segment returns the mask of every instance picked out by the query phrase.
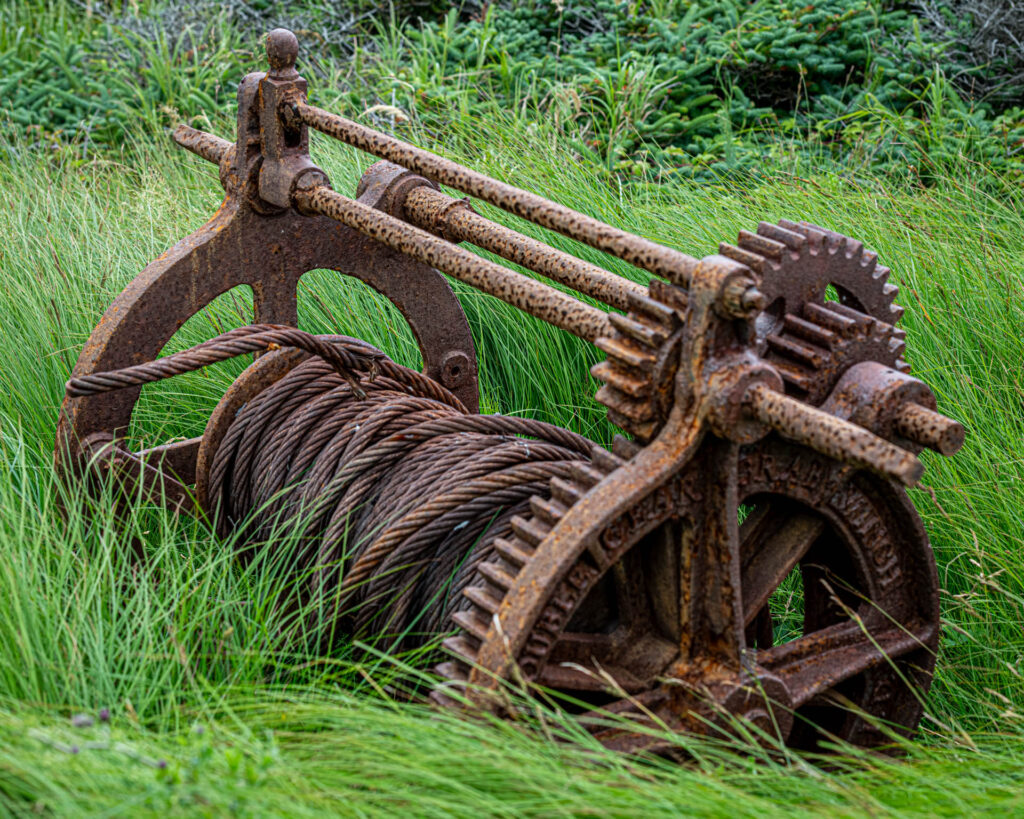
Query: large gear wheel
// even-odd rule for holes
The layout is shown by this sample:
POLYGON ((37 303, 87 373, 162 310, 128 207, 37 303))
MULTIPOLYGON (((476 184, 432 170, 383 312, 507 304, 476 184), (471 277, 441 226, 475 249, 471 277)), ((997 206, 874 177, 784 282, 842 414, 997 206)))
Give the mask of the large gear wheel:
POLYGON ((720 253, 753 268, 761 276, 761 289, 766 298, 765 315, 779 321, 788 313, 799 315, 806 304, 824 304, 830 285, 834 290, 840 303, 890 325, 896 325, 904 310, 893 302, 899 289, 887 281, 891 270, 877 263, 877 253, 865 248, 860 241, 809 223, 781 220, 778 224, 761 222, 756 233, 741 231, 737 245, 720 244, 720 253))
POLYGON ((720 253, 749 266, 760 274, 766 307, 756 324, 761 355, 776 367, 786 383, 787 392, 812 405, 821 405, 847 368, 865 361, 875 361, 905 373, 910 369, 903 357, 906 333, 895 326, 904 309, 893 302, 899 289, 888 282, 889 269, 877 263, 877 255, 852 238, 807 223, 782 220, 778 224, 760 223, 756 234, 742 230, 737 245, 720 244, 720 253))
MULTIPOLYGON (((742 595, 747 659, 777 682, 768 695, 781 709, 745 708, 748 716, 791 746, 810 749, 836 738, 863 746, 877 746, 887 741, 885 725, 902 734, 911 731, 920 717, 922 696, 929 686, 938 636, 937 576, 930 548, 905 490, 771 437, 739 450, 737 498, 747 513, 739 532, 742 595), (798 573, 804 589, 802 624, 773 628, 768 603, 790 573, 798 573)), ((580 464, 572 481, 552 481, 550 497, 533 499, 531 517, 513 520, 514 538, 499 543, 466 591, 464 608, 453 617, 459 632, 445 643, 455 658, 438 669, 452 686, 487 685, 492 675, 523 680, 608 711, 679 730, 693 730, 691 708, 677 699, 684 647, 690 636, 684 623, 687 591, 683 586, 685 545, 702 536, 702 520, 712 495, 720 450, 694 460, 673 480, 603 531, 595 542, 536 585, 533 570, 548 561, 546 536, 571 507, 622 460, 602 450, 591 465, 580 464), (494 658, 512 659, 517 670, 511 671, 494 658)), ((604 744, 624 750, 666 750, 648 731, 609 726, 594 728, 604 744)))

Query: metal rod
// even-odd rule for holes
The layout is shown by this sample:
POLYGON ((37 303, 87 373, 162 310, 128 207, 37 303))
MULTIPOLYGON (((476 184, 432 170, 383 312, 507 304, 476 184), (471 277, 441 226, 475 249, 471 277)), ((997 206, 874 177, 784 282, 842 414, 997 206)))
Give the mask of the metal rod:
POLYGON ((440 233, 453 242, 469 242, 564 285, 622 310, 628 310, 630 306, 629 294, 647 296, 646 287, 565 253, 490 220, 473 211, 466 201, 455 199, 425 185, 409 191, 403 203, 404 214, 414 223, 425 229, 440 233))
POLYGON ((762 384, 757 384, 746 393, 746 402, 755 418, 778 432, 787 439, 807 446, 824 455, 860 468, 866 468, 910 486, 914 485, 923 474, 924 467, 916 456, 863 428, 773 390, 762 384))
POLYGON ((614 227, 537 195, 504 183, 368 127, 302 102, 296 102, 291 110, 304 124, 355 147, 497 206, 520 217, 578 240, 682 286, 688 285, 699 260, 681 252, 614 227))
POLYGON ((895 420, 896 431, 905 438, 927 447, 945 456, 952 456, 961 448, 965 440, 965 430, 961 424, 935 411, 914 403, 908 403, 901 408, 895 420))
POLYGON ((233 143, 212 134, 198 130, 181 123, 172 135, 172 139, 179 145, 201 157, 218 165, 231 147, 233 143))
POLYGON ((390 215, 344 196, 324 186, 318 186, 308 190, 298 190, 295 195, 295 202, 300 212, 320 214, 336 220, 390 247, 442 271, 544 321, 592 342, 611 331, 607 313, 559 291, 552 287, 489 261, 461 247, 390 215))

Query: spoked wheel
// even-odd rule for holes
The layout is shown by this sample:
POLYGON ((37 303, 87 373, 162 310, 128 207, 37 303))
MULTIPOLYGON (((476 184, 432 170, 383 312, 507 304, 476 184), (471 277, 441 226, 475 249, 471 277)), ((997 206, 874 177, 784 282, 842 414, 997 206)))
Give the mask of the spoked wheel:
POLYGON ((664 750, 667 743, 652 736, 651 727, 706 732, 727 713, 746 718, 792 747, 814 750, 824 738, 875 747, 890 740, 890 730, 906 734, 916 727, 931 677, 938 634, 937 577, 930 547, 920 522, 903 489, 772 437, 733 452, 734 464, 722 464, 722 446, 695 460, 674 479, 600 534, 605 559, 586 549, 545 587, 524 588, 531 561, 545 559, 536 551, 570 499, 586 486, 553 485, 553 498, 536 502, 534 518, 518 522, 515 541, 502 544, 467 595, 467 609, 455 617, 463 632, 447 644, 462 660, 442 667, 446 676, 487 686, 490 675, 509 676, 508 668, 493 663, 495 641, 502 641, 526 680, 592 706, 594 717, 609 711, 647 725, 641 731, 619 726, 594 729, 605 744, 621 750, 664 750), (727 502, 730 494, 747 514, 735 531, 735 566, 713 565, 706 547, 709 506, 727 502), (803 623, 773 623, 772 597, 779 589, 799 600, 789 576, 796 571, 803 585, 803 623), (738 657, 730 672, 725 622, 734 580, 739 580, 738 657), (717 489, 732 473, 735 492, 717 489))

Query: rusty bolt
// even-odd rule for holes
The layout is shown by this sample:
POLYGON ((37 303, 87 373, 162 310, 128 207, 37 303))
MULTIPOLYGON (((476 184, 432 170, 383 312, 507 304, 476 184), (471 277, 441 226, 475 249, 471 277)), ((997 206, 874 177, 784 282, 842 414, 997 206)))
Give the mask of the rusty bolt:
POLYGON ((458 386, 472 374, 472 364, 468 356, 460 351, 450 351, 442 358, 441 381, 444 386, 450 389, 458 386))

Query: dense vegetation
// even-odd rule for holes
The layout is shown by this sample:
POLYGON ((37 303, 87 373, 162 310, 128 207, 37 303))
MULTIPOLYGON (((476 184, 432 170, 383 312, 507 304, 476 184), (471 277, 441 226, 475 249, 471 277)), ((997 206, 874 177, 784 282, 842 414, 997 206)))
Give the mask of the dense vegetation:
POLYGON ((120 146, 125 130, 141 121, 156 126, 228 112, 233 101, 233 80, 253 65, 262 31, 285 22, 308 33, 303 69, 317 78, 316 94, 394 127, 413 119, 439 132, 453 117, 515 111, 564 135, 575 151, 616 176, 717 178, 738 172, 766 173, 795 156, 815 164, 929 180, 970 159, 1015 180, 1024 176, 1024 59, 1019 50, 998 49, 998 38, 1024 37, 1024 16, 1011 0, 987 0, 1007 7, 1005 13, 958 0, 928 7, 928 16, 889 0, 722 0, 696 4, 684 0, 490 3, 440 13, 423 4, 381 10, 368 3, 225 3, 153 4, 126 13, 119 5, 81 0, 83 8, 51 0, 43 15, 30 4, 11 6, 0 34, 0 110, 9 130, 28 130, 37 140, 120 146), (1003 22, 996 32, 978 34, 995 17, 1003 22), (986 46, 993 55, 982 63, 976 52, 986 46))
MULTIPOLYGON (((778 4, 629 3, 584 16, 582 3, 468 6, 461 22, 423 2, 381 12, 373 4, 225 2, 108 4, 51 1, 0 5, 0 106, 9 111, 0 140, 0 268, 0 686, 0 809, 16 813, 319 815, 323 813, 709 815, 1009 815, 1024 808, 1024 460, 1024 266, 1019 98, 998 91, 1019 65, 969 60, 969 31, 945 48, 932 17, 859 1, 818 5, 823 17, 792 3, 790 45, 762 33, 778 4), (968 445, 951 461, 926 455, 925 487, 912 493, 932 538, 941 572, 943 631, 937 674, 920 732, 897 759, 846 752, 829 761, 679 739, 694 761, 685 767, 627 759, 597 749, 567 716, 540 706, 516 724, 471 722, 392 698, 393 688, 420 679, 420 658, 343 651, 324 657, 302 642, 276 600, 287 590, 279 562, 240 564, 203 523, 137 503, 130 533, 145 543, 147 562, 137 564, 107 496, 84 509, 76 489, 58 486, 51 472, 53 429, 65 379, 100 313, 145 263, 209 218, 221 196, 213 168, 168 145, 163 128, 183 118, 229 135, 235 82, 260 64, 259 33, 279 22, 324 45, 303 64, 317 100, 625 228, 700 255, 761 219, 804 218, 862 238, 895 270, 913 369, 934 386, 941 408, 969 427, 968 445), (700 71, 684 77, 667 42, 703 52, 700 71), (825 45, 815 66, 783 49, 806 49, 808 30, 825 45), (507 20, 541 20, 530 33, 507 20), (771 85, 754 53, 777 73, 771 85)), ((485 411, 526 412, 605 440, 610 432, 585 373, 595 351, 486 298, 460 289, 481 355, 485 411)), ((322 272, 304 280, 299 319, 305 329, 359 335, 408 365, 417 363, 414 341, 389 304, 354 284, 322 272)), ((197 433, 237 369, 227 365, 146 391, 132 434, 150 444, 197 433)), ((189 322, 172 344, 180 348, 249 319, 244 299, 228 298, 189 322)), ((368 159, 320 139, 313 149, 339 191, 352 191, 368 159)), ((589 251, 586 257, 626 276, 639 273, 589 251)))

